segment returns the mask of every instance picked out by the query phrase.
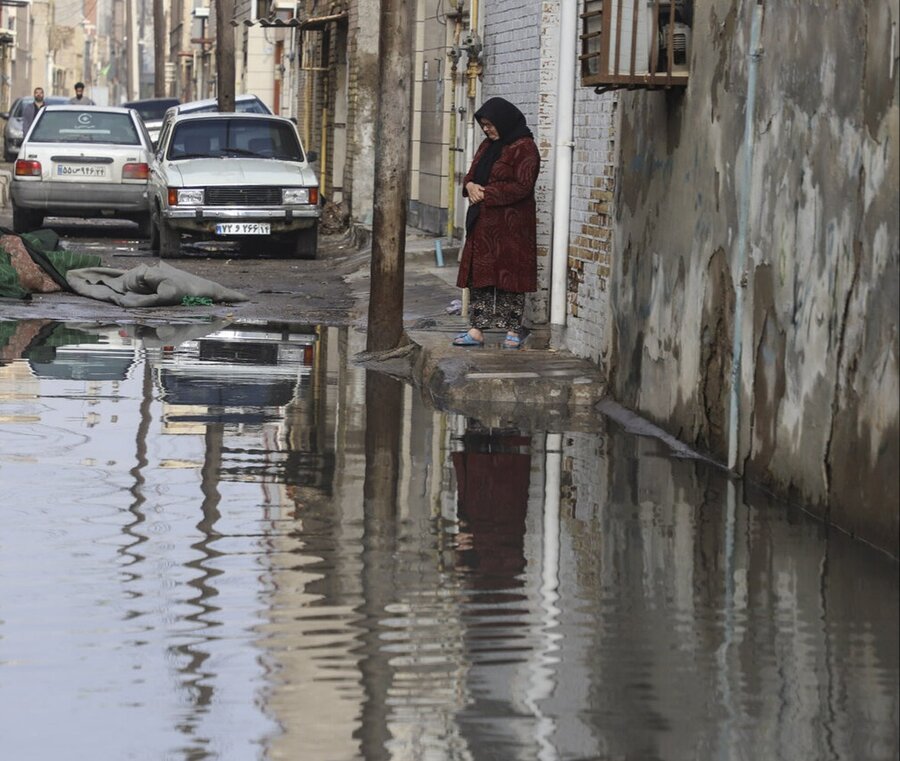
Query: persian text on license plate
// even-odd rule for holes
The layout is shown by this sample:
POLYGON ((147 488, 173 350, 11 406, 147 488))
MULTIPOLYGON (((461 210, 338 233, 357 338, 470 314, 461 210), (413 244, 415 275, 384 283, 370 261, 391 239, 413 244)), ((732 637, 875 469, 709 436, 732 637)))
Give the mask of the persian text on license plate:
POLYGON ((270 223, 244 222, 238 223, 222 223, 216 224, 216 235, 270 235, 270 223))
POLYGON ((56 171, 57 176, 68 177, 99 178, 103 178, 107 177, 107 166, 85 165, 79 165, 57 164, 56 171))

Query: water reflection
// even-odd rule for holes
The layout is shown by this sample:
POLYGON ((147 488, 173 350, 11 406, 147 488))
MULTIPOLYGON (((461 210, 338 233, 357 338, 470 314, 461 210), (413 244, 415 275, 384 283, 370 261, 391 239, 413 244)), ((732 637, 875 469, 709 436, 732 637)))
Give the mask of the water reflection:
POLYGON ((354 366, 352 356, 364 348, 364 334, 341 327, 223 323, 114 326, 0 321, 0 701, 4 706, 2 758, 71 758, 72 738, 83 738, 91 758, 276 759, 568 759, 897 758, 899 713, 898 564, 757 492, 747 492, 701 463, 672 459, 653 442, 614 429, 582 432, 520 430, 433 411, 408 386, 354 366))
POLYGON ((521 586, 524 580, 520 577, 526 566, 524 554, 525 520, 528 504, 530 473, 530 438, 515 430, 495 430, 482 426, 476 421, 469 421, 462 439, 462 450, 451 454, 457 483, 459 531, 457 537, 460 566, 472 570, 472 585, 476 589, 507 591, 521 586))

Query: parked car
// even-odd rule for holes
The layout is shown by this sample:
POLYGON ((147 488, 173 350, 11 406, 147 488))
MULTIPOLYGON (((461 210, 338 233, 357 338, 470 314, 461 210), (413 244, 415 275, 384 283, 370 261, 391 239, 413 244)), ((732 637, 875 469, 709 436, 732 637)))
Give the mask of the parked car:
POLYGON ((316 258, 319 219, 318 180, 309 162, 316 158, 304 151, 296 126, 290 119, 272 115, 214 112, 167 116, 162 129, 150 179, 151 229, 151 247, 163 258, 177 256, 183 234, 198 240, 272 241, 285 247, 292 255, 303 258, 316 258))
POLYGON ((142 235, 149 235, 148 182, 152 150, 149 134, 135 111, 116 107, 76 106, 46 106, 38 114, 22 145, 15 166, 11 188, 13 227, 16 232, 26 232, 41 227, 46 216, 82 217, 113 217, 133 220, 138 224, 142 235))
MULTIPOLYGON (((6 119, 4 134, 4 156, 6 161, 11 163, 16 159, 24 136, 23 131, 23 108, 34 100, 32 96, 17 98, 13 103, 9 112, 0 113, 0 118, 6 119)), ((45 96, 45 104, 50 105, 66 104, 69 98, 61 96, 45 96)))
MULTIPOLYGON (((241 94, 235 96, 235 112, 244 113, 272 114, 271 109, 257 96, 253 94, 241 94)), ((218 112, 218 102, 216 98, 184 102, 171 108, 173 115, 178 114, 218 112)))
POLYGON ((169 108, 180 105, 179 98, 153 98, 126 102, 122 104, 122 108, 131 108, 136 111, 146 126, 154 146, 157 140, 164 115, 169 108))

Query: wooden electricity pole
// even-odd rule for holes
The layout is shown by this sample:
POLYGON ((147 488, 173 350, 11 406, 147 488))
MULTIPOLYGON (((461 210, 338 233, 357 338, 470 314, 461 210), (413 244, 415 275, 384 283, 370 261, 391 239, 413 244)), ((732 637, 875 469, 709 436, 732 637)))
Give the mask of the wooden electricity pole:
POLYGON ((405 246, 408 192, 412 61, 412 0, 381 0, 379 39, 379 78, 375 146, 372 259, 370 266, 370 296, 368 316, 367 351, 384 351, 398 347, 403 334, 403 302, 405 246))
POLYGON ((235 107, 235 55, 234 28, 231 23, 234 16, 235 6, 235 0, 216 0, 216 55, 218 111, 223 112, 233 112, 235 107))

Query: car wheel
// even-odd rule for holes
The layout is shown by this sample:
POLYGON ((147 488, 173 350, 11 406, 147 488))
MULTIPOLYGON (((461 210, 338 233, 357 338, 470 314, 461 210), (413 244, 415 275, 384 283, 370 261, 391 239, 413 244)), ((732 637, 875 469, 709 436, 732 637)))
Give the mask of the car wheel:
POLYGON ((158 223, 156 226, 158 237, 158 252, 161 259, 176 257, 180 254, 180 234, 173 228, 169 224, 161 215, 157 215, 158 223))
POLYGON ((294 257, 304 259, 315 259, 317 254, 318 236, 318 226, 300 230, 296 235, 294 241, 294 257))
POLYGON ((23 209, 13 205, 13 231, 17 233, 27 233, 39 228, 43 222, 43 215, 26 209, 23 209))
POLYGON ((143 238, 150 238, 153 226, 150 214, 146 213, 138 216, 134 220, 138 226, 138 237, 143 238))

